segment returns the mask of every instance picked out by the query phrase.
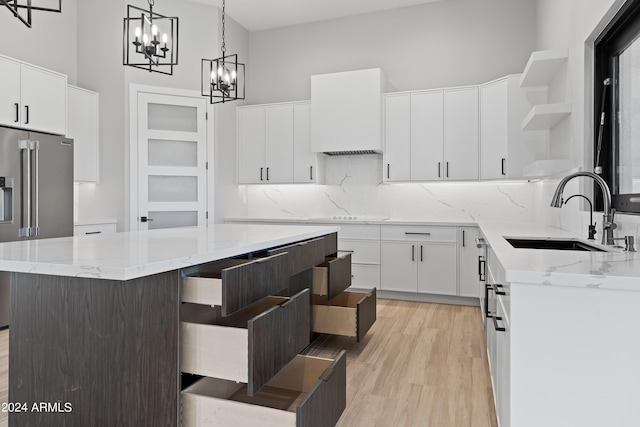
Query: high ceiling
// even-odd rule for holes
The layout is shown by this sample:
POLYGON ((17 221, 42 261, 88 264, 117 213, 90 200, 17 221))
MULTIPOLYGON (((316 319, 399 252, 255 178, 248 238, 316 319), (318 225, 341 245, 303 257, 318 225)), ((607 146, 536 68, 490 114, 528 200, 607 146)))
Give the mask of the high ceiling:
MULTIPOLYGON (((226 13, 251 32, 280 27, 331 19, 360 14, 393 9, 444 0, 226 0, 226 13)), ((196 2, 221 7, 222 0, 190 0, 196 2)))

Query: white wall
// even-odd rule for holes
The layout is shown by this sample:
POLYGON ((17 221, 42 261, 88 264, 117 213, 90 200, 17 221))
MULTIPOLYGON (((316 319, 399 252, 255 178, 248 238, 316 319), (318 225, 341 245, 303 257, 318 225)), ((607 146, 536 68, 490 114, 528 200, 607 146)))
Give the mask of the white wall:
MULTIPOLYGON (((251 33, 249 40, 251 66, 248 70, 248 96, 251 104, 310 99, 310 76, 315 74, 375 67, 381 67, 388 81, 387 92, 484 83, 504 75, 522 72, 535 43, 535 0, 449 0, 412 7, 251 33)), ((326 185, 237 186, 230 199, 225 195, 224 217, 303 218, 307 217, 343 215, 413 219, 428 218, 463 220, 485 218, 533 221, 532 209, 535 186, 527 183, 434 183, 381 185, 381 156, 351 156, 326 159, 326 185)), ((221 144, 234 144, 227 151, 234 154, 236 141, 225 140, 221 144)), ((235 164, 232 173, 226 180, 235 180, 235 164)))
MULTIPOLYGON (((537 33, 536 50, 564 48, 568 48, 570 53, 568 64, 560 78, 552 83, 550 97, 566 99, 572 103, 572 115, 551 131, 551 142, 559 147, 560 151, 568 154, 576 170, 580 169, 593 171, 592 154, 594 140, 592 115, 593 107, 593 55, 593 41, 623 4, 624 0, 537 0, 537 33)), ((549 208, 549 204, 558 182, 565 173, 559 176, 551 177, 536 184, 536 194, 535 198, 536 216, 542 222, 587 235, 588 215, 585 205, 572 202, 560 209, 549 208)), ((619 215, 615 216, 619 227, 615 233, 618 238, 630 233, 640 238, 640 217, 632 215, 619 215)), ((567 196, 577 193, 589 194, 592 186, 590 179, 580 178, 571 182, 563 194, 567 196)), ((597 240, 601 238, 602 217, 600 213, 593 217, 598 224, 597 240)))

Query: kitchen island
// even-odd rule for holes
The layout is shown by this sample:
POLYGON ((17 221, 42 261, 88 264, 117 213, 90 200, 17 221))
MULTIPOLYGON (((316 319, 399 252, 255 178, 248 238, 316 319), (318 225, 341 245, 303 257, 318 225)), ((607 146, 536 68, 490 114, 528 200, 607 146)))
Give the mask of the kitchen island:
MULTIPOLYGON (((199 266, 230 259, 245 259, 247 263, 267 264, 259 260, 271 250, 298 243, 314 242, 324 253, 335 253, 337 227, 233 225, 214 225, 207 227, 157 230, 6 243, 0 245, 0 270, 11 271, 11 307, 9 361, 9 423, 13 426, 41 425, 52 426, 143 426, 177 426, 181 424, 180 394, 181 386, 180 344, 181 276, 199 266)), ((248 295, 237 295, 238 300, 246 305, 261 298, 254 288, 248 287, 248 295)), ((290 265, 280 263, 278 268, 288 274, 290 265)), ((286 289, 287 281, 268 286, 286 289)), ((264 289, 262 297, 271 294, 273 290, 264 289)))

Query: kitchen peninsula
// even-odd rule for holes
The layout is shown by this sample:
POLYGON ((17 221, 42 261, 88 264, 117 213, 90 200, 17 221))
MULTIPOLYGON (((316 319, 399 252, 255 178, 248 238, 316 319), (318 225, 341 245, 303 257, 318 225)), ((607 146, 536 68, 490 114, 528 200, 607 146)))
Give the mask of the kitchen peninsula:
MULTIPOLYGON (((270 295, 287 293, 289 275, 300 260, 311 263, 337 251, 336 227, 235 225, 213 225, 208 227, 155 230, 5 243, 0 245, 0 270, 11 271, 11 295, 9 400, 14 410, 8 415, 11 426, 40 425, 57 426, 120 425, 178 426, 185 423, 181 407, 181 279, 185 274, 222 263, 224 267, 251 266, 242 273, 251 286, 221 286, 223 316, 239 312, 270 295)), ((257 379, 266 372, 251 370, 250 380, 261 386, 257 379)), ((309 342, 309 329, 292 341, 309 342)), ((270 311, 282 308, 297 306, 284 301, 270 311)), ((340 368, 332 365, 333 378, 340 378, 340 368)), ((307 290, 295 294, 309 297, 307 290)))

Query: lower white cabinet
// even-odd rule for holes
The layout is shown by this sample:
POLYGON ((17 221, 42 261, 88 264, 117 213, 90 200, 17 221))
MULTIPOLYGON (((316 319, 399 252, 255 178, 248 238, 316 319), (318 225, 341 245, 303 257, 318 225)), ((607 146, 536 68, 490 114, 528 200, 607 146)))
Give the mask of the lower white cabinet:
POLYGON ((416 248, 417 244, 414 242, 381 242, 381 259, 382 263, 381 270, 381 289, 385 291, 395 291, 412 292, 414 293, 418 291, 418 273, 416 261, 416 248))
POLYGON ((115 233, 117 230, 117 220, 105 220, 103 221, 83 221, 74 223, 74 236, 86 235, 115 233))
POLYGON ((479 297, 478 290, 479 277, 478 276, 478 267, 480 254, 475 241, 475 240, 481 236, 477 227, 459 227, 459 290, 458 295, 466 297, 479 297))

